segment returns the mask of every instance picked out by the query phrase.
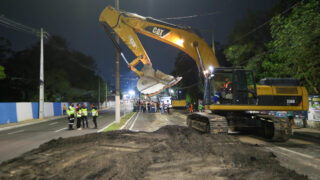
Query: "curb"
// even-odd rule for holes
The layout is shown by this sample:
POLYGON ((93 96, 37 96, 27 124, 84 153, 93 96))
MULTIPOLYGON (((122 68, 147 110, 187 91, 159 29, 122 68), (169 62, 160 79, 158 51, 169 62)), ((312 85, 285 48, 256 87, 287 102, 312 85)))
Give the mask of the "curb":
POLYGON ((108 125, 101 129, 96 132, 98 133, 105 131, 104 130, 108 128, 116 122, 114 121, 112 122, 108 125))
POLYGON ((3 131, 12 129, 20 127, 22 127, 26 126, 40 123, 45 122, 47 122, 53 120, 62 119, 68 117, 65 115, 61 116, 59 116, 48 118, 44 120, 36 119, 34 119, 35 122, 26 123, 14 125, 6 127, 1 128, 0 126, 0 131, 3 131))
POLYGON ((128 119, 126 123, 121 127, 120 128, 121 131, 124 127, 127 127, 125 126, 129 123, 127 122, 130 122, 133 117, 138 113, 136 112, 129 118, 131 119, 128 119))
MULTIPOLYGON (((97 131, 97 133, 103 132, 104 130, 108 128, 112 125, 116 123, 114 120, 113 122, 112 122, 103 128, 97 131)), ((129 120, 127 120, 126 124, 125 122, 125 125, 124 125, 120 128, 118 129, 121 130, 122 130, 122 128, 126 125, 127 122, 132 119, 132 117, 136 114, 133 114, 129 120)), ((119 118, 121 118, 125 117, 126 114, 124 114, 124 115, 119 118)))

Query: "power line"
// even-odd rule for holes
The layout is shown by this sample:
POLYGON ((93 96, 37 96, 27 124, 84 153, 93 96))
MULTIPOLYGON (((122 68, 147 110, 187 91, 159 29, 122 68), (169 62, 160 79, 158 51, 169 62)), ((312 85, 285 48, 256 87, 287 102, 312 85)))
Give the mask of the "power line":
MULTIPOLYGON (((28 33, 32 34, 38 37, 40 36, 40 30, 35 29, 30 27, 14 21, 5 17, 4 15, 0 15, 0 25, 1 25, 14 30, 28 33)), ((44 37, 47 38, 51 35, 48 32, 44 31, 44 37)))
MULTIPOLYGON (((241 36, 235 40, 229 45, 231 45, 240 40, 246 37, 255 32, 266 25, 270 23, 273 18, 272 16, 272 18, 258 26, 250 31, 241 36)), ((286 13, 290 10, 294 8, 304 0, 302 0, 298 2, 288 8, 280 13, 279 15, 282 15, 286 13)))
MULTIPOLYGON (((256 31, 267 24, 268 23, 272 20, 272 18, 270 19, 257 27, 245 34, 236 40, 232 43, 229 45, 231 45, 245 37, 256 31)), ((285 10, 280 13, 279 15, 282 15, 286 13, 290 10, 294 8, 299 4, 303 2, 303 0, 300 1, 294 4, 285 10)), ((265 54, 275 50, 274 48, 273 49, 269 49, 269 50, 261 53, 258 55, 265 55, 265 54)), ((245 61, 243 61, 238 65, 242 66, 249 62, 252 59, 249 59, 245 61)))
POLYGON ((212 12, 204 14, 198 14, 186 16, 175 17, 161 18, 159 19, 162 20, 176 20, 185 19, 194 18, 206 16, 209 16, 221 13, 218 11, 216 12, 212 12))
MULTIPOLYGON (((2 15, 0 17, 0 25, 2 25, 8 28, 18 31, 20 31, 32 34, 38 37, 39 35, 40 37, 40 31, 36 29, 30 27, 14 21, 7 18, 2 15)), ((96 70, 79 62, 73 58, 69 59, 77 63, 82 67, 88 70, 92 71, 96 71, 96 70)), ((48 32, 44 31, 44 37, 47 38, 51 35, 48 32)), ((54 46, 56 48, 61 49, 60 47, 54 46)))

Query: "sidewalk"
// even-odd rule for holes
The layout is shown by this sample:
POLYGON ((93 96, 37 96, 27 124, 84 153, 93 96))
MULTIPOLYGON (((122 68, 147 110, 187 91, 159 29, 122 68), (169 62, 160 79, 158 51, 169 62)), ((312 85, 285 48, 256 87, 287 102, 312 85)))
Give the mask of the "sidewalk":
POLYGON ((292 137, 294 138, 310 141, 317 143, 319 143, 320 145, 320 129, 302 128, 298 128, 300 129, 293 129, 293 135, 292 137))

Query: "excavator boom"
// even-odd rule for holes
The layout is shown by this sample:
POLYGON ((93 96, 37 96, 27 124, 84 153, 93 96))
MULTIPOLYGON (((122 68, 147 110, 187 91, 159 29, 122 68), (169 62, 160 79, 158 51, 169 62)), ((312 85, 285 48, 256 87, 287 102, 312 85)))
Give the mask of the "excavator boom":
MULTIPOLYGON (((183 51, 195 60, 200 72, 208 72, 209 67, 220 67, 214 53, 205 41, 189 28, 181 27, 148 17, 144 17, 136 14, 119 11, 109 6, 102 11, 99 20, 105 28, 111 38, 113 37, 110 31, 114 31, 136 56, 136 58, 130 62, 127 62, 129 67, 134 73, 140 77, 137 87, 142 93, 151 95, 159 93, 163 89, 167 88, 178 83, 181 79, 181 77, 175 78, 158 70, 156 71, 152 68, 152 64, 149 57, 137 35, 139 33, 173 46, 183 51), (140 70, 136 69, 136 66, 141 63, 145 66, 140 70)), ((113 40, 117 48, 121 51, 119 45, 113 40)))

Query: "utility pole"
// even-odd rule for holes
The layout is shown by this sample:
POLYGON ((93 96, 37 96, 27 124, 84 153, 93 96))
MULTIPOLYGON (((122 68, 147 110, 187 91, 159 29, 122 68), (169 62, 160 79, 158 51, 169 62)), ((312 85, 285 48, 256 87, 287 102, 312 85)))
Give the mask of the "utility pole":
POLYGON ((99 77, 98 86, 98 107, 100 110, 100 79, 99 77))
MULTIPOLYGON (((120 124, 120 72, 119 61, 120 53, 117 48, 116 53, 116 85, 116 95, 115 99, 116 103, 115 110, 115 122, 118 124, 120 124)), ((115 6, 116 10, 119 10, 119 0, 116 0, 116 2, 115 6)), ((115 40, 116 38, 116 40, 119 45, 119 38, 116 34, 115 40)))
POLYGON ((40 79, 39 96, 39 119, 43 119, 44 115, 44 71, 43 52, 43 28, 41 28, 40 33, 41 40, 40 49, 40 79))
POLYGON ((214 42, 215 44, 214 39, 214 31, 212 29, 212 49, 215 55, 215 47, 214 42))

